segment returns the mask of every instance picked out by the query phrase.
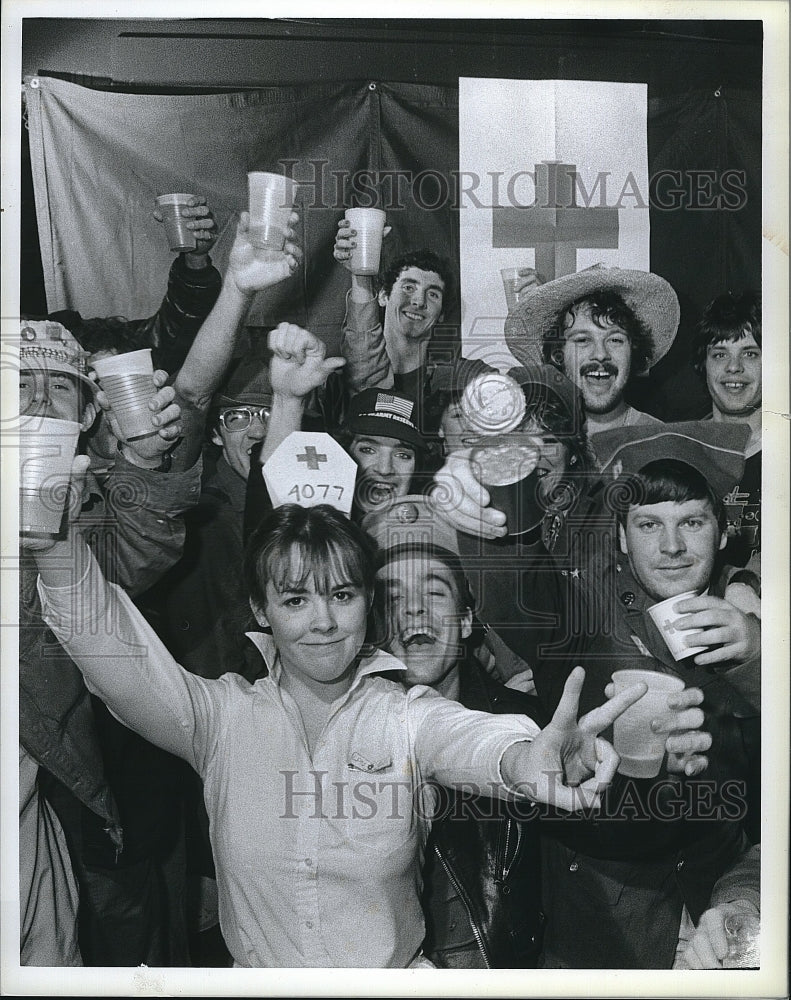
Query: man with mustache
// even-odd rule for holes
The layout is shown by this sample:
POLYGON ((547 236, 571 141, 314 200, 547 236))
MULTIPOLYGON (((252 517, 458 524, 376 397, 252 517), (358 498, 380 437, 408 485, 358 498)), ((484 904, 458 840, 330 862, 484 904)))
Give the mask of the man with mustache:
POLYGON ((660 422, 656 418, 633 407, 626 400, 627 390, 632 387, 634 378, 655 365, 668 351, 676 334, 680 313, 678 300, 671 286, 661 276, 648 272, 598 266, 536 286, 527 294, 523 295, 506 320, 505 334, 508 347, 521 364, 549 362, 564 372, 579 389, 584 399, 588 437, 612 428, 660 422))

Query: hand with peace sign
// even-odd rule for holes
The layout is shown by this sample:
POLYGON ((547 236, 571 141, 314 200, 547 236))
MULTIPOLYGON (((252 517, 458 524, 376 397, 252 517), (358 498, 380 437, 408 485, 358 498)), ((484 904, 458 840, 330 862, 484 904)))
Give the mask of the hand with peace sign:
POLYGON ((579 700, 585 677, 584 668, 577 666, 566 681, 561 699, 551 721, 532 741, 515 744, 504 753, 501 768, 503 776, 511 788, 533 800, 570 812, 582 809, 598 808, 601 804, 601 795, 612 780, 619 762, 618 754, 608 742, 598 737, 598 733, 610 727, 616 718, 647 691, 647 686, 642 682, 632 685, 602 705, 577 720, 579 700))

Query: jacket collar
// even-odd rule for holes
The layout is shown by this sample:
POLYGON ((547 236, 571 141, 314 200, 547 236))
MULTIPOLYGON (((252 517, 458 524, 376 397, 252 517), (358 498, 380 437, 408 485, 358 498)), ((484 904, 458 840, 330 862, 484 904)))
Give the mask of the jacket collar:
POLYGON ((212 487, 220 490, 227 496, 232 508, 240 513, 244 511, 246 495, 246 481, 233 470, 223 456, 218 459, 214 474, 206 485, 207 488, 212 487))
MULTIPOLYGON (((405 673, 407 668, 402 662, 392 655, 381 650, 375 650, 372 656, 361 658, 351 690, 358 686, 364 677, 379 673, 395 671, 405 673)), ((279 686, 282 671, 282 667, 279 655, 272 636, 266 633, 255 631, 245 633, 256 647, 264 660, 268 671, 268 677, 260 680, 270 680, 279 686)))

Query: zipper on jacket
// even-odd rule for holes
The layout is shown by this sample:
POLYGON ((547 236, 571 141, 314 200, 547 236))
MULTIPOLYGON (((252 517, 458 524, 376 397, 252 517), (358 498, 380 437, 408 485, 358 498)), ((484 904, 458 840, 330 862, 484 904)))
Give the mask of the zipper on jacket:
POLYGON ((506 821, 506 832, 503 861, 500 881, 504 884, 507 880, 511 870, 519 855, 522 833, 521 826, 509 817, 506 821), (516 831, 516 843, 510 864, 508 860, 508 853, 512 830, 516 831))
POLYGON ((467 895, 446 861, 441 852, 439 846, 435 844, 434 849, 446 874, 450 880, 460 898, 464 904, 467 911, 471 927, 480 950, 487 969, 492 967, 489 955, 483 938, 483 934, 480 928, 475 921, 467 895))

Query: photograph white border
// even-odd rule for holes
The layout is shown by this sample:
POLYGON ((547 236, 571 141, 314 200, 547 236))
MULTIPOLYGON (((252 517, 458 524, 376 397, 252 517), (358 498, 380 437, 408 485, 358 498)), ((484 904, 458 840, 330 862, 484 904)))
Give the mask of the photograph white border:
MULTIPOLYGON (((18 959, 18 771, 17 767, 18 703, 16 692, 17 637, 16 532, 18 521, 15 455, 2 453, 2 571, 0 591, 2 674, 2 800, 0 804, 0 991, 1 995, 194 996, 362 996, 677 997, 787 997, 788 898, 789 569, 788 226, 788 2, 667 1, 663 2, 495 2, 457 2, 431 4, 431 17, 537 18, 762 19, 765 25, 763 99, 763 323, 766 354, 772 362, 764 366, 763 443, 765 453, 762 520, 764 596, 763 628, 773 688, 763 691, 763 755, 763 802, 768 835, 762 847, 762 970, 700 973, 601 970, 437 971, 174 969, 20 969, 18 959)), ((136 0, 117 2, 38 0, 6 0, 2 6, 2 332, 19 317, 21 26, 23 17, 138 18, 228 18, 295 17, 326 18, 328 7, 321 3, 232 3, 136 0)), ((3 370, 0 415, 6 428, 17 414, 16 373, 3 370)), ((420 18, 429 11, 424 2, 377 3, 375 17, 420 18)), ((332 16, 370 17, 372 12, 360 3, 335 3, 332 16)))

